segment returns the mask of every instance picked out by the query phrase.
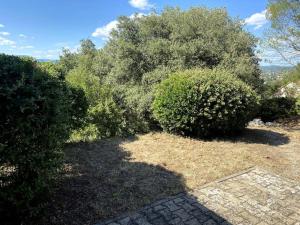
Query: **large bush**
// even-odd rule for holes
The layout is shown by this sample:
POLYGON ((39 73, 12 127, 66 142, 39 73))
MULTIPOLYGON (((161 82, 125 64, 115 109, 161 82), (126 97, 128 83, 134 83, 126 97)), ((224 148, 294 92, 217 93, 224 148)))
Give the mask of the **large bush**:
MULTIPOLYGON (((259 91, 262 84, 260 77, 259 60, 254 52, 257 39, 248 32, 244 30, 242 21, 230 17, 225 9, 210 9, 202 7, 197 7, 186 10, 182 10, 178 8, 167 8, 160 13, 152 13, 146 16, 119 17, 117 26, 110 35, 109 42, 100 50, 93 51, 93 59, 88 61, 93 65, 89 66, 91 74, 98 77, 101 84, 112 86, 113 95, 125 113, 122 117, 126 124, 131 126, 134 132, 149 130, 156 126, 150 107, 154 98, 154 87, 168 76, 166 75, 175 71, 196 68, 226 68, 252 87, 259 91)), ((78 55, 66 54, 61 59, 62 64, 69 69, 81 64, 80 56, 94 48, 88 48, 87 51, 80 51, 78 55)), ((93 46, 89 44, 84 46, 93 46)))
MULTIPOLYGON (((178 8, 168 8, 162 11, 160 14, 152 13, 146 16, 124 17, 119 18, 117 27, 111 34, 111 38, 101 53, 103 57, 111 63, 112 69, 107 71, 106 79, 112 82, 122 84, 126 83, 139 84, 147 74, 161 67, 175 68, 177 70, 191 69, 197 67, 205 67, 209 68, 222 67, 234 72, 238 77, 251 86, 259 90, 261 83, 258 59, 254 52, 256 45, 256 38, 248 32, 244 31, 242 21, 230 17, 225 9, 210 9, 203 7, 196 7, 188 10, 181 10, 178 8)), ((95 62, 103 69, 103 60, 100 62, 95 62)))
POLYGON ((0 130, 0 215, 9 215, 1 210, 6 209, 10 213, 15 213, 21 217, 28 217, 33 216, 37 213, 43 202, 42 200, 49 188, 52 180, 57 173, 61 165, 62 151, 62 144, 68 139, 71 129, 80 127, 81 123, 81 117, 84 117, 86 108, 85 99, 81 91, 75 88, 71 88, 63 81, 49 75, 39 69, 35 62, 28 58, 21 58, 13 56, 0 55, 0 130))
POLYGON ((297 114, 297 103, 295 98, 289 97, 273 97, 275 98, 266 99, 262 100, 260 110, 258 115, 264 122, 268 122, 283 118, 286 118, 297 114))
MULTIPOLYGON (((90 110, 94 115, 111 120, 116 126, 107 126, 102 122, 97 124, 91 123, 77 133, 90 136, 99 137, 116 134, 143 132, 157 127, 157 122, 154 118, 151 108, 154 98, 155 86, 167 78, 169 74, 175 71, 197 68, 222 68, 230 71, 254 89, 260 91, 262 83, 260 77, 259 60, 254 51, 258 40, 252 35, 243 29, 243 24, 241 20, 230 17, 225 9, 210 9, 203 7, 196 7, 186 10, 182 10, 178 8, 167 8, 160 13, 153 12, 146 16, 137 15, 128 17, 123 16, 118 19, 117 27, 110 33, 110 37, 104 47, 98 50, 90 40, 83 40, 78 52, 74 53, 65 50, 58 63, 67 76, 66 80, 72 80, 72 83, 83 87, 88 98, 95 102, 92 107, 97 107, 97 110, 90 110), (97 94, 102 86, 110 87, 115 104, 111 104, 111 97, 108 98, 109 104, 103 103, 106 98, 97 94), (109 112, 117 112, 117 118, 109 112), (96 129, 100 131, 95 133, 96 129)), ((54 74, 59 74, 53 65, 43 65, 54 74)))
POLYGON ((102 84, 99 77, 94 75, 90 64, 91 62, 89 55, 82 55, 80 58, 81 60, 75 68, 69 71, 66 77, 67 82, 73 86, 82 89, 85 94, 87 98, 88 105, 87 116, 85 121, 85 125, 79 129, 73 132, 71 139, 74 141, 84 140, 86 141, 91 140, 118 135, 122 135, 124 130, 126 129, 126 124, 124 124, 123 114, 122 116, 123 111, 118 104, 114 100, 112 91, 110 86, 102 84))
POLYGON ((154 115, 162 126, 166 131, 188 135, 205 136, 217 134, 222 134, 231 133, 243 129, 246 125, 253 117, 258 102, 258 98, 254 91, 247 85, 243 82, 236 78, 230 73, 224 70, 216 70, 204 69, 202 70, 189 70, 182 72, 178 72, 173 74, 159 85, 153 105, 154 115))

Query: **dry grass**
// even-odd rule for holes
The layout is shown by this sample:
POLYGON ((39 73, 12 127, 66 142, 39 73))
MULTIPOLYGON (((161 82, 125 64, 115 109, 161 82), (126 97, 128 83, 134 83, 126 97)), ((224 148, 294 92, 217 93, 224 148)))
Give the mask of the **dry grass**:
POLYGON ((53 202, 53 206, 48 209, 53 212, 46 221, 49 224, 91 224, 98 220, 111 217, 118 214, 134 210, 157 199, 183 191, 196 188, 214 180, 237 172, 253 166, 259 166, 290 177, 300 180, 300 130, 298 126, 291 129, 259 127, 250 127, 240 137, 216 140, 199 140, 181 137, 164 133, 151 133, 126 139, 116 138, 90 143, 72 144, 66 150, 66 168, 64 176, 58 186, 53 202))
POLYGON ((133 161, 140 161, 163 166, 166 170, 175 171, 183 176, 187 188, 192 189, 196 188, 201 185, 248 168, 254 166, 259 166, 290 177, 294 179, 299 179, 300 163, 297 171, 291 171, 290 168, 293 163, 292 160, 298 160, 294 157, 289 157, 284 153, 293 152, 300 158, 300 130, 296 128, 287 130, 282 128, 254 127, 247 129, 240 137, 225 139, 207 141, 191 139, 163 133, 152 133, 145 135, 138 136, 138 140, 134 142, 121 144, 126 151, 131 152, 133 161))

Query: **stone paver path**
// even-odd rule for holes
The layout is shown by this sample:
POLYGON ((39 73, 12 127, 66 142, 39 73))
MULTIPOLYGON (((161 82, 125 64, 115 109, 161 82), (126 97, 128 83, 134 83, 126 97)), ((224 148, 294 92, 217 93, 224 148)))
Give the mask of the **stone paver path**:
POLYGON ((158 201, 134 213, 110 220, 99 223, 96 225, 163 225, 168 224, 173 225, 177 224, 196 225, 200 224, 209 225, 243 224, 248 225, 254 224, 263 225, 287 225, 291 224, 296 225, 300 225, 300 184, 294 181, 270 173, 258 168, 255 168, 212 183, 190 193, 182 193, 175 196, 158 201))
POLYGON ((295 178, 300 180, 300 143, 298 140, 297 142, 293 141, 285 145, 283 145, 278 148, 280 149, 278 152, 282 157, 288 160, 288 163, 285 170, 283 171, 282 172, 288 176, 291 177, 295 178))

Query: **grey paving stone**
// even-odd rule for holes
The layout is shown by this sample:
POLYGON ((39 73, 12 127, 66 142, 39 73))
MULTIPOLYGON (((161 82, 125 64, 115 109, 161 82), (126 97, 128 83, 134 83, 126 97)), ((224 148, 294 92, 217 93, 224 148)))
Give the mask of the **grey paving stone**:
POLYGON ((190 220, 185 222, 186 225, 199 225, 199 223, 197 219, 192 219, 190 220))
POLYGON ((185 199, 181 197, 178 197, 176 198, 172 201, 176 204, 185 200, 185 199))
POLYGON ((148 221, 149 219, 150 221, 159 217, 160 215, 159 213, 153 210, 153 208, 148 208, 150 209, 144 210, 141 212, 147 219, 148 217, 148 221))
POLYGON ((165 206, 161 205, 156 205, 156 207, 155 205, 153 209, 156 211, 159 211, 165 209, 165 206))
POLYGON ((175 204, 174 201, 170 201, 163 203, 163 204, 168 207, 171 211, 174 211, 180 209, 180 207, 175 204))
POLYGON ((151 222, 153 225, 165 225, 169 223, 163 219, 165 218, 160 217, 156 219, 151 222))
POLYGON ((119 221, 120 225, 129 225, 131 221, 130 217, 126 217, 120 220, 119 221))
POLYGON ((183 225, 184 224, 180 218, 177 218, 173 219, 170 221, 169 222, 170 225, 183 225))
POLYGON ((102 225, 193 225, 234 225, 243 224, 247 225, 254 224, 265 225, 281 224, 283 225, 296 224, 300 225, 300 184, 295 181, 289 180, 257 168, 243 173, 240 173, 210 184, 188 193, 181 193, 175 196, 160 200, 142 208, 135 213, 131 215, 116 218, 98 223, 102 225))
POLYGON ((172 212, 176 215, 184 221, 185 221, 192 218, 193 217, 189 214, 183 209, 179 209, 179 210, 172 212))
POLYGON ((169 221, 173 219, 175 215, 169 210, 168 209, 164 209, 160 211, 159 210, 159 214, 163 216, 166 221, 169 221))
POLYGON ((136 224, 141 225, 151 225, 144 217, 140 217, 135 220, 136 224))

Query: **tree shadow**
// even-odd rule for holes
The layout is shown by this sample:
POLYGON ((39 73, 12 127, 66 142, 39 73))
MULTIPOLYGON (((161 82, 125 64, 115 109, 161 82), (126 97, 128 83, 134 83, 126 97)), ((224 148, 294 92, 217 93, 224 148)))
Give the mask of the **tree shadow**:
POLYGON ((133 213, 124 214, 116 218, 115 218, 97 223, 96 225, 119 224, 135 225, 139 224, 164 225, 170 225, 181 224, 190 225, 215 224, 230 225, 232 224, 222 217, 199 202, 196 196, 184 192, 173 196, 159 200, 153 203, 148 205, 133 213))
POLYGON ((236 137, 236 141, 239 142, 253 143, 258 144, 262 144, 274 146, 278 146, 282 145, 287 144, 290 142, 290 138, 286 135, 283 133, 281 133, 265 129, 251 128, 246 128, 241 134, 236 137))
MULTIPOLYGON (((66 156, 64 172, 55 189, 52 200, 46 207, 47 215, 42 219, 41 224, 57 224, 61 225, 66 224, 70 225, 75 224, 94 224, 98 221, 113 218, 125 212, 132 212, 148 204, 175 194, 188 191, 186 187, 184 178, 179 174, 173 171, 170 171, 159 165, 153 165, 141 162, 136 162, 129 152, 122 147, 123 143, 134 141, 135 137, 129 138, 115 138, 87 143, 68 144, 65 151, 66 156)), ((198 213, 194 210, 195 216, 198 213)), ((166 208, 163 212, 167 213, 166 208)))
POLYGON ((95 221, 117 215, 120 213, 137 209, 156 200, 185 190, 185 182, 181 175, 166 169, 158 165, 152 165, 141 162, 136 162, 132 159, 131 154, 122 148, 123 143, 134 141, 134 137, 129 138, 115 138, 88 143, 69 144, 66 148, 65 153, 65 167, 63 176, 59 181, 55 191, 53 199, 47 209, 48 214, 45 223, 50 224, 93 224, 95 221))
POLYGON ((281 133, 265 129, 253 128, 246 128, 245 130, 241 131, 241 132, 231 136, 217 138, 217 140, 228 141, 234 142, 237 143, 260 144, 268 145, 273 146, 278 146, 282 145, 287 144, 290 142, 290 138, 286 135, 283 133, 281 133))

